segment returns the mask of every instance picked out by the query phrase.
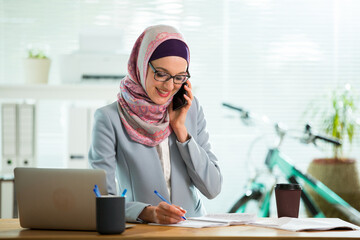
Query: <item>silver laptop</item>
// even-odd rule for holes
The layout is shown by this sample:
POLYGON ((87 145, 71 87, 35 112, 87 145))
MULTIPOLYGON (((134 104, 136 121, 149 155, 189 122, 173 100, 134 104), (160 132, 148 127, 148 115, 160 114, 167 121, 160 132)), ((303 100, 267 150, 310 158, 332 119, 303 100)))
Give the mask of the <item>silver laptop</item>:
POLYGON ((93 191, 94 185, 97 184, 102 195, 107 195, 106 182, 106 175, 104 170, 96 169, 56 169, 34 168, 15 168, 14 172, 15 178, 15 188, 18 205, 20 224, 22 228, 47 229, 78 230, 96 230, 96 226, 95 195, 93 191))

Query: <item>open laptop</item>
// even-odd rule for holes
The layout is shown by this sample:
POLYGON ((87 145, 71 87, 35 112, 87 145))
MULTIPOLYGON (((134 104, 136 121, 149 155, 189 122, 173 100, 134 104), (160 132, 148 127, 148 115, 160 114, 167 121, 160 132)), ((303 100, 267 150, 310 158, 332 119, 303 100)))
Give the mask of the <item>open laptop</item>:
POLYGON ((95 195, 93 191, 94 185, 97 184, 102 195, 107 195, 106 180, 106 174, 104 170, 96 169, 57 169, 35 168, 15 168, 14 172, 15 178, 15 188, 18 205, 20 224, 22 228, 47 229, 78 230, 96 230, 96 220, 95 195))

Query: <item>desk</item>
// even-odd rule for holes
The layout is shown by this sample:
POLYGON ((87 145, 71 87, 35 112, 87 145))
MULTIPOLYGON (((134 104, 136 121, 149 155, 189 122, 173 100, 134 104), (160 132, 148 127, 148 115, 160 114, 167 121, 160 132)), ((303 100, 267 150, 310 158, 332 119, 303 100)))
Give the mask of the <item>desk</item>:
POLYGON ((121 235, 100 235, 96 232, 80 231, 62 231, 34 230, 24 229, 20 227, 18 219, 0 219, 0 239, 134 239, 168 239, 177 240, 184 239, 188 240, 201 239, 247 239, 254 240, 265 239, 269 240, 274 239, 286 240, 291 239, 300 239, 304 240, 315 239, 329 239, 333 240, 338 239, 360 239, 360 231, 333 231, 311 232, 294 232, 251 226, 234 226, 196 229, 192 228, 169 227, 163 226, 152 226, 144 224, 137 224, 133 227, 125 230, 121 235))

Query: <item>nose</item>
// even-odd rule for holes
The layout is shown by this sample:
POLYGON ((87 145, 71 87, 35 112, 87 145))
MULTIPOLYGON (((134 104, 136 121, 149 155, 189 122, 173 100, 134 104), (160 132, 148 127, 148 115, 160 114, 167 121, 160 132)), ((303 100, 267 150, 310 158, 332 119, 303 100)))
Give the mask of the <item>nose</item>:
POLYGON ((174 86, 173 79, 171 79, 169 80, 165 82, 164 81, 164 85, 167 90, 173 90, 174 86))

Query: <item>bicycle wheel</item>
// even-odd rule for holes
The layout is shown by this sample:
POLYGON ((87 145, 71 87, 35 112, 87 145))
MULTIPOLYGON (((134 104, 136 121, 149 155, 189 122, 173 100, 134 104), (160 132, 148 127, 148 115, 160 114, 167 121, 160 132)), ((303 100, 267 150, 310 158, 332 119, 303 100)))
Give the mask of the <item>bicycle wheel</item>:
POLYGON ((229 211, 229 213, 235 213, 242 207, 248 203, 248 201, 253 200, 258 200, 261 198, 262 194, 262 192, 258 189, 252 189, 249 195, 249 193, 243 195, 232 207, 229 211))

